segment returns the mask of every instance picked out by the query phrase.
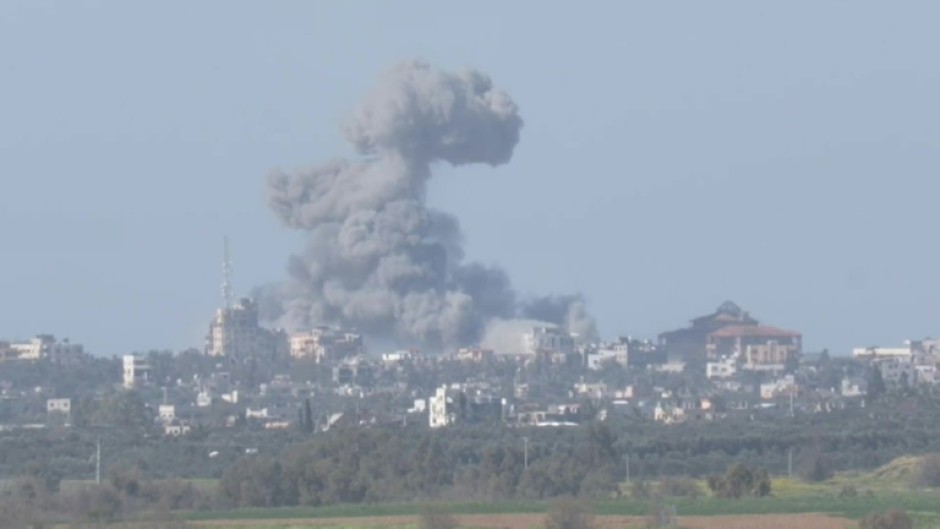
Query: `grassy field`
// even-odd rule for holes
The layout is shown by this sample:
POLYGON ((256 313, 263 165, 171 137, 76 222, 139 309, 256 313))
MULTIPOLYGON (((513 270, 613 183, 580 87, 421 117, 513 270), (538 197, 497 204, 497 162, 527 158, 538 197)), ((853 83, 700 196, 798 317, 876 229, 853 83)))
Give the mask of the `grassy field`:
MULTIPOLYGON (((674 498, 659 500, 675 507, 683 527, 747 528, 778 529, 855 527, 853 522, 873 512, 899 508, 908 511, 918 522, 917 528, 940 528, 940 489, 912 490, 909 485, 909 476, 918 463, 915 458, 905 458, 870 473, 841 474, 823 483, 808 483, 793 479, 774 479, 773 496, 768 498, 720 499, 706 495, 696 498, 674 498)), ((260 529, 284 529, 296 527, 414 527, 422 506, 414 504, 381 504, 377 505, 345 505, 308 508, 250 509, 191 513, 188 518, 202 526, 210 528, 249 527, 260 529)), ((460 516, 462 527, 532 528, 540 526, 542 518, 550 506, 549 502, 526 501, 520 502, 475 503, 455 502, 440 505, 448 511, 460 516)), ((621 498, 594 502, 594 509, 602 526, 641 527, 650 512, 653 500, 633 499, 627 493, 621 498)), ((700 481, 699 486, 705 492, 705 484, 700 481)))
MULTIPOLYGON (((927 517, 940 519, 940 493, 907 491, 869 495, 863 494, 852 499, 824 493, 730 500, 708 497, 667 499, 667 503, 675 506, 680 516, 766 515, 820 513, 857 520, 872 512, 898 508, 927 517)), ((190 514, 190 520, 229 520, 328 519, 409 516, 417 515, 421 507, 411 504, 396 505, 374 505, 336 506, 312 508, 246 509, 190 514)), ((450 503, 443 506, 451 513, 463 515, 539 514, 546 512, 549 506, 548 502, 506 502, 502 503, 450 503)), ((646 516, 651 510, 651 501, 624 499, 595 502, 594 507, 596 515, 615 516, 646 516)))

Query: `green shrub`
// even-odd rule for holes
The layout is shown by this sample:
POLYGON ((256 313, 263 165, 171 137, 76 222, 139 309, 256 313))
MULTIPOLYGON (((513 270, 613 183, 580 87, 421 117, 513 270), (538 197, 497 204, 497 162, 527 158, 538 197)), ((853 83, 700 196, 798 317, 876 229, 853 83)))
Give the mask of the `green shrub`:
POLYGON ((659 494, 664 497, 674 497, 696 498, 702 495, 702 491, 699 486, 694 480, 687 478, 666 478, 659 482, 659 494))
POLYGON ((940 487, 940 455, 936 454, 932 454, 924 457, 920 460, 919 464, 911 476, 911 486, 919 488, 931 488, 940 487))
POLYGON ((859 525, 860 529, 913 529, 913 521, 909 515, 905 512, 900 510, 891 510, 883 513, 874 513, 867 516, 860 521, 859 525))
POLYGON ((593 529, 595 526, 594 517, 589 503, 572 498, 561 498, 554 502, 545 520, 545 529, 593 529))

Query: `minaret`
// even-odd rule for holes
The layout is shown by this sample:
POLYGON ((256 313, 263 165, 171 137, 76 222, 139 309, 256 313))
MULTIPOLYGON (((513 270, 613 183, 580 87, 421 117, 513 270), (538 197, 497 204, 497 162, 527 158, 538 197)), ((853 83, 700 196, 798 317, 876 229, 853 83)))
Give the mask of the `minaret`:
POLYGON ((221 285, 223 300, 223 308, 227 310, 232 308, 232 291, 231 280, 232 268, 229 250, 229 243, 227 235, 224 239, 223 274, 222 287, 221 285))

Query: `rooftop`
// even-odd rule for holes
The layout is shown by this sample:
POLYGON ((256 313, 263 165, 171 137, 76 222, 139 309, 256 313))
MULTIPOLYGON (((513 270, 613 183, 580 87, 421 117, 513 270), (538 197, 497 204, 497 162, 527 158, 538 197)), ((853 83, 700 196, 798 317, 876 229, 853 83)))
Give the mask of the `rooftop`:
POLYGON ((789 337, 800 337, 801 333, 786 330, 766 325, 730 325, 717 330, 709 334, 710 337, 761 337, 766 336, 789 337))

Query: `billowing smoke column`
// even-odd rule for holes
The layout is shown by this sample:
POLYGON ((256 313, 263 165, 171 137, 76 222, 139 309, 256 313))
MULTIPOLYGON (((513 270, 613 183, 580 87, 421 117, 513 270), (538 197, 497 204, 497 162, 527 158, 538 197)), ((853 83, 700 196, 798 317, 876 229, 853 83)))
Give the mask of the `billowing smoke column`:
POLYGON ((288 282, 258 291, 264 317, 292 330, 328 323, 350 326, 370 336, 433 348, 477 343, 490 323, 528 317, 569 327, 572 332, 594 333, 593 325, 579 297, 551 297, 520 304, 506 274, 498 268, 464 262, 459 224, 454 217, 425 206, 425 190, 432 162, 445 161, 455 166, 476 163, 498 166, 510 161, 523 124, 516 105, 506 93, 493 87, 489 77, 475 70, 454 73, 439 71, 420 61, 402 63, 382 75, 376 88, 358 105, 344 130, 346 138, 364 158, 358 161, 337 160, 297 173, 274 172, 268 179, 269 205, 287 226, 309 232, 307 250, 290 258, 288 282))

